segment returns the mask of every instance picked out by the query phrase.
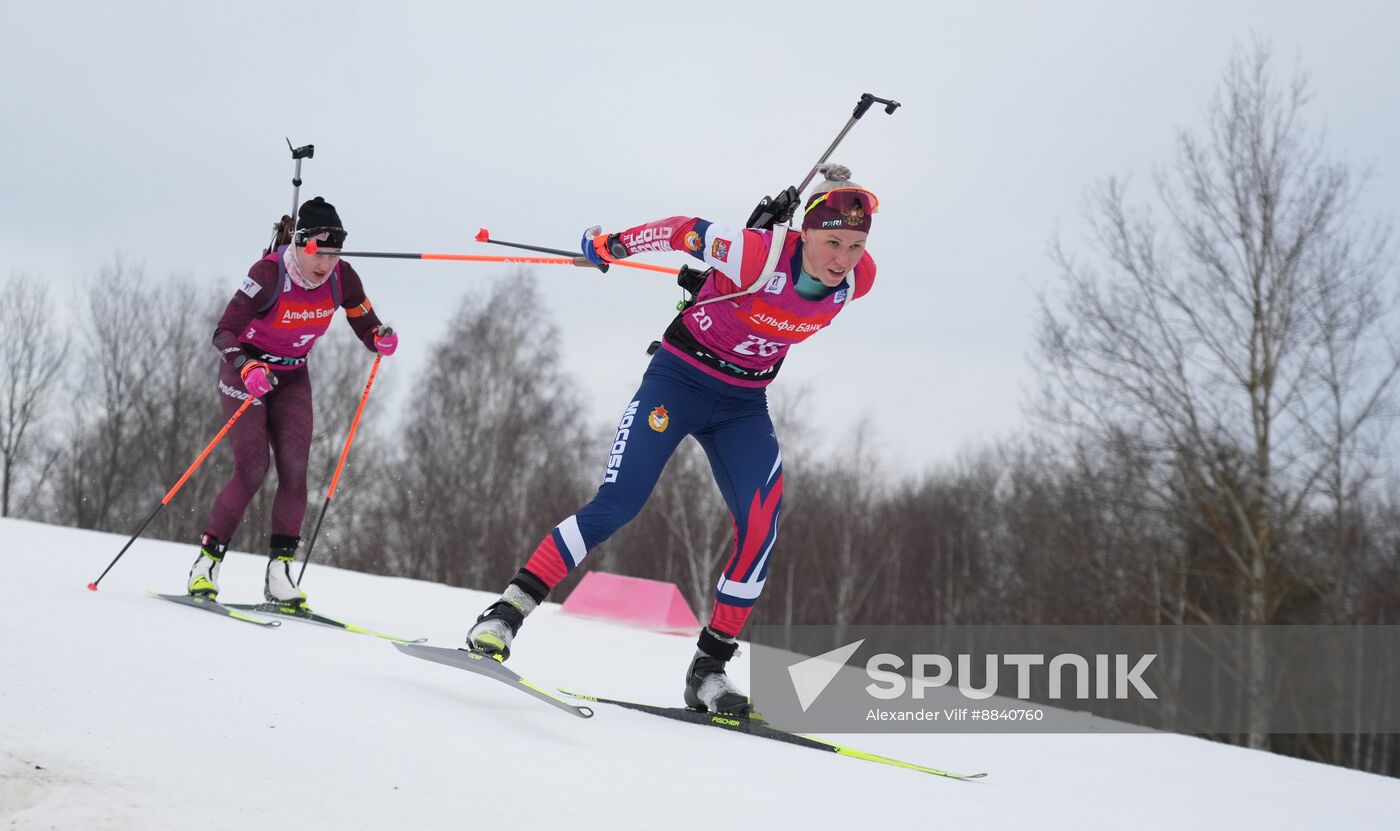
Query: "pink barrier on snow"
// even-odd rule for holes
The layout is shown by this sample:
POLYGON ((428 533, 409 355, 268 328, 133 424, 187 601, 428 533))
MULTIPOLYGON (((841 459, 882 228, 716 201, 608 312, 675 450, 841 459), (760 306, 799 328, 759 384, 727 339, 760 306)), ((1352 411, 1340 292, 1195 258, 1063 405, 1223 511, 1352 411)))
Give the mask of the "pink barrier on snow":
POLYGON ((647 579, 630 577, 593 571, 585 575, 563 604, 563 612, 581 616, 604 619, 652 629, 686 633, 693 633, 699 629, 700 624, 675 584, 647 579))

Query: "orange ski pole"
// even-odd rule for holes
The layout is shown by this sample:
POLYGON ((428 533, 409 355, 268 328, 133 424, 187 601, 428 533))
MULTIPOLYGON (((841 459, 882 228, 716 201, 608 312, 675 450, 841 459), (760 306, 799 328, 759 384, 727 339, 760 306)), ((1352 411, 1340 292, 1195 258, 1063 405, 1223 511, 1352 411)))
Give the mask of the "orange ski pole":
POLYGON ((100 582, 122 557, 160 511, 169 502, 228 432, 234 424, 249 407, 255 399, 250 395, 210 442, 145 520, 99 577, 86 585, 89 590, 96 591, 100 582))
MULTIPOLYGON (((532 257, 438 253, 401 253, 345 251, 339 255, 345 257, 383 258, 470 262, 482 262, 571 265, 590 268, 596 267, 583 256, 555 257, 532 257)), ((671 274, 676 270, 662 266, 640 263, 618 262, 613 265, 656 271, 671 274)))
POLYGON ((297 577, 297 585, 299 585, 311 558, 321 525, 336 490, 354 437, 381 361, 383 356, 377 355, 349 431, 338 463, 307 548, 307 554, 297 577))
MULTIPOLYGON (((481 228, 475 238, 479 242, 549 254, 555 254, 569 257, 573 259, 576 266, 598 268, 606 273, 607 266, 600 267, 583 257, 566 250, 502 241, 491 238, 488 229, 481 228)), ((677 269, 650 264, 616 260, 607 265, 654 271, 671 274, 675 273, 677 269)))

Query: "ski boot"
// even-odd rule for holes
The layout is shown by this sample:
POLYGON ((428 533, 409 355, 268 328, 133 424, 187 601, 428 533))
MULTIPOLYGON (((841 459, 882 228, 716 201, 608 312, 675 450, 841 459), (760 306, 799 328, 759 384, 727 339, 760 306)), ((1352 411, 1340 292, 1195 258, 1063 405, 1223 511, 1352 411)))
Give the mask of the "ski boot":
POLYGON ((548 594, 550 587, 534 575, 522 568, 512 580, 499 600, 489 605, 477 619, 467 636, 467 648, 487 654, 501 662, 508 659, 513 638, 518 632, 526 617, 533 612, 548 594))
POLYGON ((725 672, 725 666, 737 651, 737 641, 706 626, 699 636, 697 650, 687 671, 684 699, 687 707, 701 712, 722 713, 747 716, 751 711, 752 706, 748 696, 738 688, 725 672))
POLYGON ((307 596, 293 581, 288 570, 295 557, 295 551, 300 538, 273 534, 271 540, 270 555, 265 578, 264 596, 269 603, 298 609, 306 607, 307 596))
POLYGON ((206 534, 201 537, 201 548, 200 553, 190 570, 187 586, 187 593, 192 596, 204 597, 210 600, 216 600, 218 592, 218 574, 227 549, 227 543, 222 543, 212 535, 206 534))
POLYGON ((485 609, 469 632, 467 638, 468 647, 484 653, 503 663, 509 656, 511 643, 526 618, 538 605, 535 600, 512 583, 505 591, 500 599, 485 609))

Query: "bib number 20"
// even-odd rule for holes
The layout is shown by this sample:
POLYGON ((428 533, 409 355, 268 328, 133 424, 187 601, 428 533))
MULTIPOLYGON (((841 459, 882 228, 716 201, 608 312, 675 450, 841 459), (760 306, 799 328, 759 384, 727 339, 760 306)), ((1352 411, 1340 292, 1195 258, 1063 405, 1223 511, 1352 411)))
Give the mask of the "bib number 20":
MULTIPOLYGON (((783 344, 766 340, 755 335, 749 335, 746 340, 738 344, 733 348, 735 353, 749 356, 770 357, 776 354, 781 348, 783 344)), ((701 307, 691 312, 691 316, 700 330, 705 331, 709 330, 713 324, 713 319, 709 317, 705 309, 701 307)))
POLYGON ((713 324, 713 320, 708 315, 703 306, 694 310, 691 314, 692 319, 696 321, 696 325, 703 331, 709 330, 713 324))

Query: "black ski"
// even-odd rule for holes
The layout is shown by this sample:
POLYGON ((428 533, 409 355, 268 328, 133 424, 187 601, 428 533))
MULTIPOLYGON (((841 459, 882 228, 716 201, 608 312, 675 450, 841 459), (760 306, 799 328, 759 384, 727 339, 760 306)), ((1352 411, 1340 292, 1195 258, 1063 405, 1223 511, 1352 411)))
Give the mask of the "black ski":
POLYGON ((515 673, 487 654, 475 650, 459 649, 412 644, 394 643, 397 649, 411 656, 476 673, 502 682, 555 707, 578 717, 590 718, 594 715, 590 707, 573 705, 515 673))
POLYGON ((222 605, 214 600, 201 596, 169 594, 163 594, 148 590, 149 595, 156 598, 191 607, 201 609, 230 618, 268 628, 275 628, 281 625, 281 621, 273 620, 264 620, 244 614, 242 611, 222 605))
POLYGON ((399 643, 414 644, 424 643, 427 638, 408 639, 375 631, 316 613, 307 608, 266 602, 257 604, 226 604, 229 609, 250 611, 295 619, 355 633, 368 635, 399 643))
POLYGON ((570 691, 561 688, 560 692, 574 698, 621 707, 670 719, 708 726, 814 749, 958 780, 973 780, 985 777, 986 773, 960 774, 881 756, 838 745, 818 739, 785 731, 770 725, 757 713, 748 716, 703 712, 681 707, 663 707, 600 697, 570 691))

